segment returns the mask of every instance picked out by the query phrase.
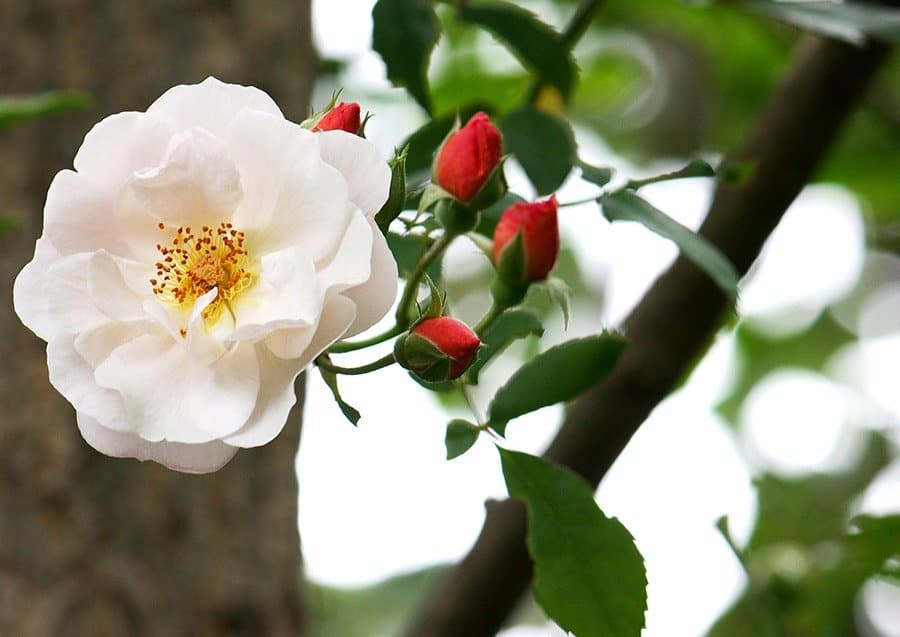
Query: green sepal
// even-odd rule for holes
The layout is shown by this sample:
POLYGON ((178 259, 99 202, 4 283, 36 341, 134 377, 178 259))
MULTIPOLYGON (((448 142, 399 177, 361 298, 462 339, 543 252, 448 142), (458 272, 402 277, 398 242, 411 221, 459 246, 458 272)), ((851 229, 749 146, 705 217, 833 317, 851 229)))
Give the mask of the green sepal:
POLYGON ((387 162, 391 170, 391 180, 388 199, 375 216, 375 221, 382 233, 386 235, 391 224, 405 208, 407 198, 406 187, 406 161, 409 148, 407 144, 401 151, 395 151, 394 157, 387 162))
POLYGON ((446 294, 441 290, 437 286, 428 274, 424 272, 423 276, 429 288, 430 298, 428 305, 424 310, 420 310, 420 316, 417 322, 428 318, 436 318, 444 315, 444 310, 446 303, 446 294))
POLYGON ((504 155, 477 193, 468 202, 463 203, 467 207, 476 210, 483 210, 491 206, 504 197, 508 190, 508 185, 506 180, 504 170, 504 162, 511 155, 504 155))
POLYGON ((432 383, 447 380, 453 362, 451 358, 442 352, 429 340, 417 334, 410 332, 400 337, 395 343, 394 354, 398 364, 425 380, 432 383))
POLYGON ((473 209, 452 198, 439 200, 435 210, 435 216, 445 231, 452 236, 457 236, 465 234, 475 229, 478 225, 480 217, 480 213, 475 209, 473 209))
POLYGON ((454 199, 452 194, 445 190, 435 183, 432 182, 427 184, 421 194, 417 208, 418 213, 424 212, 431 208, 440 201, 454 199))
POLYGON ((335 107, 342 93, 343 89, 339 89, 333 92, 329 102, 321 111, 313 112, 310 117, 304 120, 300 124, 301 128, 309 130, 313 129, 323 117, 335 107))

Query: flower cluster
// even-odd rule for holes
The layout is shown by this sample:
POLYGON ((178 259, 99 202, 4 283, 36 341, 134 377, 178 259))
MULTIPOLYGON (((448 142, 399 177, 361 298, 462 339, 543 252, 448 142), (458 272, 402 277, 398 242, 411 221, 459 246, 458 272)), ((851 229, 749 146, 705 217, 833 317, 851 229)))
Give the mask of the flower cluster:
POLYGON ((266 444, 279 433, 294 402, 293 381, 306 366, 315 361, 344 409, 336 384, 337 374, 365 373, 396 362, 427 383, 461 381, 481 349, 481 335, 505 309, 519 303, 530 285, 547 277, 559 251, 556 199, 512 205, 500 216, 489 252, 495 265, 494 306, 475 329, 445 314, 443 294, 434 285, 427 312, 416 301, 427 268, 456 237, 475 230, 482 211, 505 194, 501 134, 482 112, 448 134, 432 166, 437 205, 433 215, 442 229, 407 279, 397 313, 397 325, 383 335, 358 342, 336 343, 369 328, 386 314, 396 299, 398 270, 384 235, 407 201, 403 152, 387 163, 364 137, 359 103, 336 103, 301 124, 289 122, 265 92, 208 79, 198 85, 174 87, 143 112, 122 113, 105 118, 88 133, 71 169, 59 172, 47 193, 43 234, 37 241, 34 258, 20 273, 14 287, 15 308, 24 323, 46 341, 50 381, 75 407, 78 427, 88 444, 108 455, 152 460, 184 472, 210 472, 222 466, 241 448, 266 444), (332 364, 331 356, 399 335, 392 354, 358 369, 332 364))

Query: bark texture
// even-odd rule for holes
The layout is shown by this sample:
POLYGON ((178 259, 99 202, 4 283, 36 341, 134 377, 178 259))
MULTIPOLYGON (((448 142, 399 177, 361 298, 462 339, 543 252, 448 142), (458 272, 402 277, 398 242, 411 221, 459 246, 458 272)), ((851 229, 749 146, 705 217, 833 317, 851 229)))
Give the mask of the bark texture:
MULTIPOLYGON (((713 242, 745 274, 790 203, 812 176, 816 167, 863 95, 865 88, 889 52, 880 44, 861 48, 830 40, 810 38, 802 42, 792 63, 746 141, 731 159, 752 165, 749 177, 740 185, 720 184, 701 233, 713 242)), ((726 300, 720 290, 690 262, 680 258, 656 282, 622 326, 630 345, 612 374, 573 405, 562 428, 545 455, 549 459, 574 470, 596 486, 654 407, 671 391, 705 349, 721 323, 726 300)), ((479 539, 464 560, 439 583, 406 633, 407 637, 486 637, 496 634, 530 583, 531 565, 524 543, 526 527, 525 509, 516 500, 492 503, 479 539)))
POLYGON ((1 0, 0 5, 0 94, 36 92, 57 88, 88 89, 97 98, 94 110, 26 123, 0 134, 0 213, 21 220, 21 230, 0 235, 0 475, 0 635, 20 637, 165 637, 296 636, 304 633, 300 600, 300 554, 296 523, 297 484, 294 463, 299 435, 299 408, 291 414, 291 423, 274 443, 261 449, 241 451, 222 471, 205 477, 178 474, 151 463, 106 458, 87 447, 76 430, 72 408, 49 386, 43 344, 19 323, 11 307, 12 279, 32 253, 35 238, 40 234, 43 199, 54 172, 71 165, 74 154, 89 126, 111 112, 143 109, 173 84, 199 81, 212 73, 223 80, 258 85, 274 97, 288 117, 303 119, 315 65, 311 46, 309 0, 1 0))

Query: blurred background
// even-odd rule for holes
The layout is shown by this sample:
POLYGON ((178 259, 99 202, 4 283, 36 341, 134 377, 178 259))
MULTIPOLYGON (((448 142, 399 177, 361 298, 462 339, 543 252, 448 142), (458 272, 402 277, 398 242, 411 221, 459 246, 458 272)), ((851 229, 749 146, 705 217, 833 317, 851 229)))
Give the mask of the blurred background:
MULTIPOLYGON (((597 495, 599 506, 628 526, 646 560, 650 585, 645 636, 900 636, 900 565, 891 563, 878 575, 856 569, 855 546, 840 540, 854 515, 900 513, 900 61, 894 56, 817 175, 790 208, 741 288, 738 311, 681 387, 656 409, 602 483, 597 495)), ((99 105, 92 114, 59 116, 0 133, 0 245, 6 251, 4 287, 29 257, 41 219, 33 201, 71 157, 95 115, 145 106, 169 85, 210 75, 263 86, 296 119, 325 104, 336 89, 374 114, 365 131, 387 157, 428 119, 404 90, 392 88, 371 42, 371 0, 268 1, 263 10, 249 2, 183 2, 147 9, 116 2, 110 25, 137 30, 112 36, 111 48, 132 61, 110 62, 113 79, 94 66, 109 55, 101 47, 77 61, 59 57, 59 51, 103 41, 100 16, 85 18, 63 0, 40 9, 0 8, 0 34, 9 33, 0 55, 0 93, 87 88, 99 105), (53 158, 29 145, 60 128, 68 132, 53 158), (28 75, 29 55, 35 67, 67 66, 70 72, 28 75), (39 153, 42 170, 25 171, 18 156, 39 153), (191 52, 189 62, 154 47, 191 52), (56 44, 34 53, 48 31, 56 44)), ((346 423, 317 374, 310 374, 297 468, 305 582, 282 587, 302 600, 292 612, 313 636, 374 637, 397 634, 445 566, 465 555, 482 526, 485 500, 506 496, 496 453, 485 440, 458 460, 444 461, 444 429, 449 414, 465 414, 454 398, 424 392, 399 368, 341 381, 344 397, 364 413, 357 429, 346 423)), ((606 3, 574 52, 582 72, 569 111, 581 157, 630 177, 659 174, 700 156, 713 164, 741 141, 786 63, 800 31, 733 3, 703 4, 657 0, 606 3)), ((557 342, 617 325, 677 254, 675 246, 634 224, 609 224, 591 203, 562 210, 563 254, 556 272, 575 290, 569 325, 547 299, 534 295, 528 302, 548 318, 544 339, 521 342, 485 371, 473 401, 483 407, 521 360, 557 342)), ((519 105, 532 80, 516 59, 484 32, 459 23, 441 7, 443 33, 429 70, 435 113, 441 117, 478 104, 494 113, 519 105)), ((455 243, 443 266, 454 314, 473 323, 486 308, 490 265, 472 244, 455 243)), ((0 386, 7 401, 46 379, 39 346, 10 316, 3 316, 3 340, 15 342, 5 360, 37 362, 0 369, 0 386)), ((712 196, 712 180, 695 179, 652 185, 641 191, 653 204, 687 226, 698 228, 712 196)), ((507 431, 509 446, 533 453, 545 449, 564 412, 557 406, 518 419, 507 431)), ((50 486, 2 496, 0 533, 24 507, 46 523, 46 493, 66 493, 50 476, 50 486)), ((9 483, 40 471, 47 458, 46 442, 23 462, 20 438, 0 432, 9 483)), ((533 604, 525 604, 503 637, 561 636, 533 604)), ((21 427, 20 421, 72 419, 64 404, 47 407, 6 406, 0 430, 21 427)), ((86 468, 76 440, 67 442, 60 462, 76 463, 78 478, 102 482, 145 480, 86 468)), ((255 452, 232 472, 287 466, 295 448, 290 426, 280 439, 275 464, 255 452)), ((561 29, 577 6, 575 0, 518 2, 561 29)), ((294 634, 252 624, 240 613, 198 634, 294 634)), ((556 194, 562 203, 587 199, 597 189, 572 175, 556 194)), ((29 586, 9 574, 0 576, 0 615, 29 586)), ((536 194, 515 160, 506 164, 511 189, 527 199, 536 194)), ((293 520, 290 483, 263 505, 293 520)), ((252 493, 227 504, 235 517, 260 514, 252 493)), ((283 548, 259 551, 286 583, 283 548)), ((253 587, 250 576, 220 594, 235 601, 253 587)), ((96 553, 108 549, 85 530, 96 553)), ((264 536, 264 523, 241 537, 264 536)), ((111 488, 86 498, 117 497, 111 488)), ((240 560, 260 560, 252 550, 240 560)))

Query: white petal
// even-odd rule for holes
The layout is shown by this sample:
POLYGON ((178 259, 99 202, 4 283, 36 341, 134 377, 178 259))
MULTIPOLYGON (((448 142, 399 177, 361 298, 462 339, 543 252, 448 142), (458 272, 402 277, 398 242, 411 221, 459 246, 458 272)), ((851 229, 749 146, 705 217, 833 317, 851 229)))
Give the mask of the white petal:
MULTIPOLYGON (((187 416, 201 429, 221 438, 238 430, 246 423, 253 410, 261 389, 260 372, 256 351, 252 344, 239 344, 226 353, 213 364, 197 373, 186 390, 187 396, 187 416)), ((170 441, 174 437, 167 436, 170 441)))
POLYGON ((186 349, 168 336, 150 333, 120 345, 95 369, 94 376, 100 386, 116 391, 121 397, 130 430, 146 440, 157 442, 164 439, 193 443, 208 441, 216 437, 206 433, 185 417, 186 408, 184 404, 187 387, 190 380, 190 366, 186 349))
POLYGON ((363 283, 369 279, 371 272, 371 258, 373 242, 373 227, 358 210, 354 215, 347 229, 339 248, 332 259, 318 274, 319 289, 323 297, 327 297, 333 294, 363 283))
MULTIPOLYGON (((106 251, 102 250, 92 254, 87 267, 87 285, 90 298, 100 312, 110 319, 116 321, 134 321, 144 318, 144 312, 142 306, 142 299, 128 286, 116 260, 106 251)), ((144 283, 149 289, 149 280, 144 283)))
POLYGON ((165 335, 153 334, 137 338, 119 347, 96 369, 95 376, 99 385, 118 391, 122 398, 131 430, 147 440, 192 443, 205 442, 234 432, 244 424, 252 410, 259 387, 259 372, 253 348, 249 346, 234 347, 211 365, 198 366, 193 364, 184 346, 165 335))
POLYGON ((200 444, 186 444, 170 442, 149 442, 134 434, 113 431, 103 427, 87 415, 79 412, 77 416, 78 428, 86 442, 97 451, 110 456, 135 458, 142 461, 151 460, 177 471, 196 474, 213 472, 225 465, 237 452, 237 448, 223 443, 217 440, 200 444))
POLYGON ((280 358, 289 359, 300 359, 306 363, 310 362, 327 347, 343 336, 354 320, 356 309, 353 303, 340 295, 334 295, 328 299, 319 322, 315 328, 288 328, 275 331, 265 339, 265 343, 271 352, 280 358))
POLYGON ((224 83, 211 76, 196 85, 179 85, 168 90, 148 108, 147 113, 165 118, 174 123, 179 130, 197 126, 205 128, 217 136, 222 137, 235 116, 244 109, 251 109, 264 112, 275 117, 283 118, 281 111, 272 99, 265 92, 253 87, 224 83))
POLYGON ((129 244, 123 239, 123 230, 115 214, 114 204, 115 196, 81 174, 68 170, 63 170, 56 174, 49 188, 44 209, 44 233, 62 255, 106 249, 113 253, 125 256, 130 254, 129 244))
POLYGON ((347 325, 353 320, 354 312, 353 304, 339 296, 330 300, 323 313, 321 322, 313 340, 299 358, 288 360, 281 359, 267 352, 264 344, 257 345, 258 358, 260 367, 260 392, 252 414, 245 425, 236 433, 223 439, 226 443, 243 447, 260 446, 271 441, 284 427, 289 411, 295 402, 294 381, 302 369, 329 345, 340 337, 347 325))
MULTIPOLYGON (((322 300, 319 294, 315 268, 309 256, 302 247, 295 247, 264 255, 261 260, 259 273, 251 287, 236 297, 232 302, 236 323, 235 331, 228 336, 229 340, 258 340, 276 328, 290 326, 310 326, 315 324, 322 307, 322 300)), ((221 322, 227 321, 228 317, 222 317, 221 322)))
POLYGON ((348 185, 350 198, 368 218, 372 218, 381 208, 388 199, 391 177, 391 171, 374 144, 356 135, 338 130, 319 133, 321 151, 323 159, 340 171, 348 185))
MULTIPOLYGON (((126 186, 133 199, 126 197, 120 200, 119 206, 126 206, 132 200, 150 217, 177 225, 194 226, 197 233, 202 225, 215 226, 230 219, 242 196, 240 177, 223 142, 204 129, 192 128, 173 136, 166 155, 161 165, 136 172, 126 186)), ((150 245, 155 245, 161 236, 154 232, 155 237, 149 239, 150 245)), ((134 210, 124 214, 140 216, 140 211, 134 210)), ((171 228, 166 239, 175 231, 171 228)))
POLYGON ((94 379, 94 370, 75 348, 75 337, 70 334, 62 334, 55 337, 48 343, 47 352, 50 382, 77 410, 103 422, 106 426, 120 430, 128 430, 126 414, 120 396, 113 390, 99 386, 94 379))
POLYGON ((48 307, 47 298, 43 291, 44 282, 47 275, 48 268, 59 259, 59 254, 47 237, 43 236, 36 241, 34 258, 22 270, 15 280, 13 288, 13 300, 15 311, 24 324, 43 340, 49 341, 56 332, 56 328, 48 307))
POLYGON ((98 309, 91 296, 88 283, 88 266, 93 256, 89 253, 81 253, 60 258, 49 267, 44 282, 43 291, 49 313, 59 330, 71 333, 80 333, 106 323, 110 320, 98 309))
POLYGON ((169 139, 174 131, 169 122, 141 112, 122 112, 110 116, 100 121, 88 132, 74 159, 74 167, 100 188, 110 193, 116 192, 133 172, 158 164, 165 152, 169 139))
POLYGON ((384 317, 391 308, 396 299, 398 288, 398 266, 388 246, 385 238, 373 221, 370 221, 373 237, 371 275, 365 283, 342 292, 342 295, 356 303, 356 319, 343 338, 353 336, 371 327, 384 317))
POLYGON ((244 198, 234 217, 234 226, 246 232, 251 253, 258 255, 296 245, 303 246, 317 265, 328 262, 336 251, 355 210, 348 200, 346 183, 338 171, 322 160, 317 136, 293 123, 254 111, 244 111, 235 120, 228 134, 228 147, 239 172, 244 190, 244 198))

